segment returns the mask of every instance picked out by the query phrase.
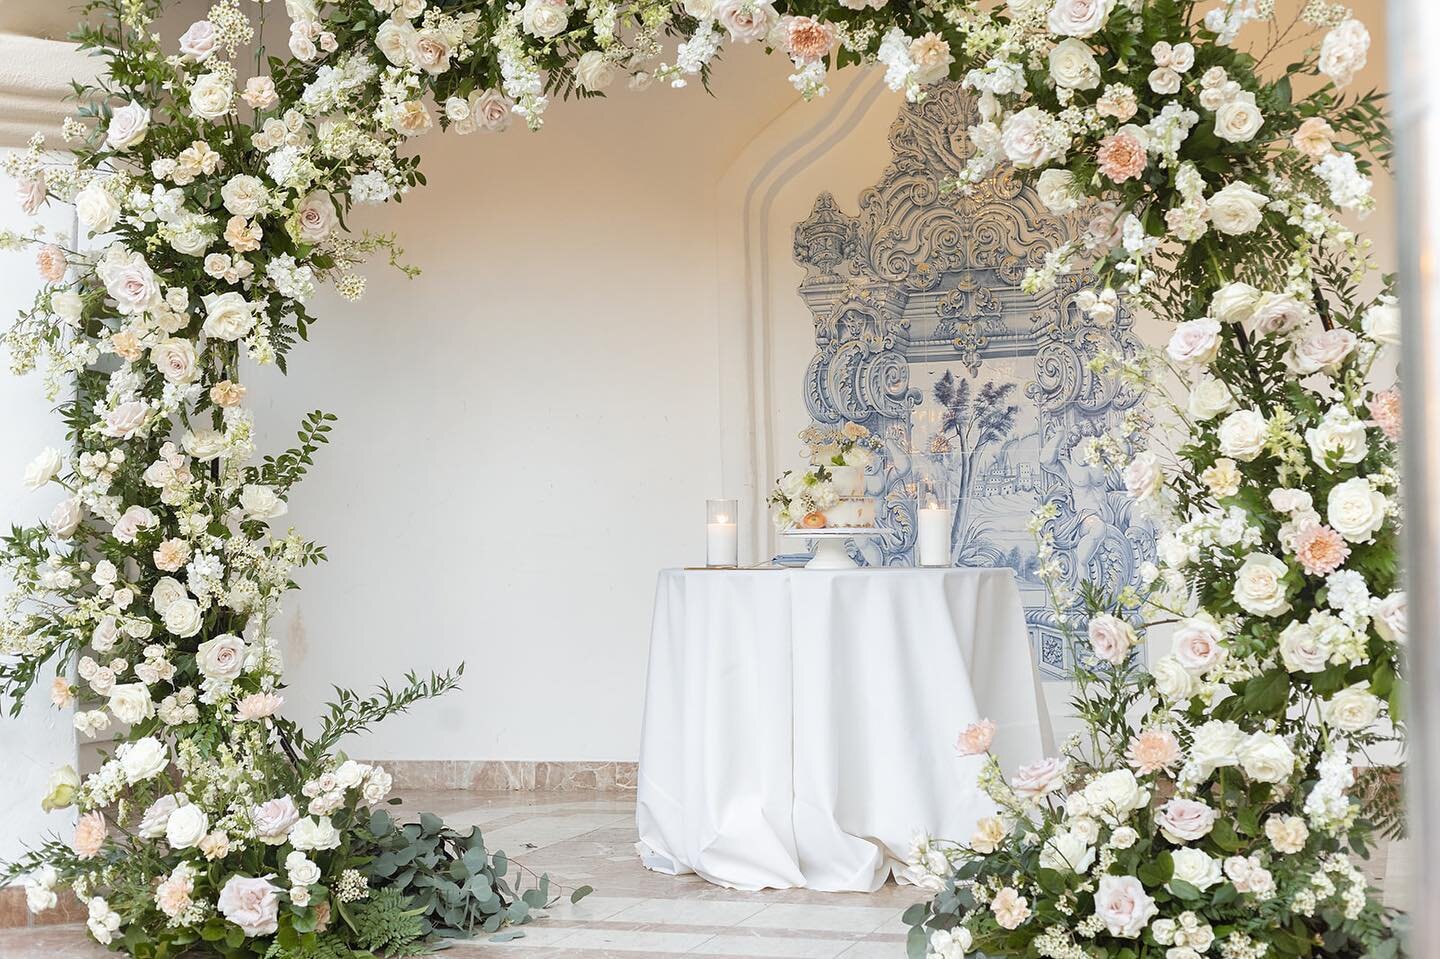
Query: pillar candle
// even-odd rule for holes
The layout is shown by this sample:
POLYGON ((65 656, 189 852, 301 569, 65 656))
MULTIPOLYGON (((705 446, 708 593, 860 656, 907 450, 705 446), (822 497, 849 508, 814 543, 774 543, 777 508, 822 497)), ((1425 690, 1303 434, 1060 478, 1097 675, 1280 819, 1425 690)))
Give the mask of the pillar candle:
POLYGON ((919 566, 949 566, 951 562, 950 551, 950 534, 953 515, 950 508, 935 506, 920 508, 919 513, 918 545, 919 566))

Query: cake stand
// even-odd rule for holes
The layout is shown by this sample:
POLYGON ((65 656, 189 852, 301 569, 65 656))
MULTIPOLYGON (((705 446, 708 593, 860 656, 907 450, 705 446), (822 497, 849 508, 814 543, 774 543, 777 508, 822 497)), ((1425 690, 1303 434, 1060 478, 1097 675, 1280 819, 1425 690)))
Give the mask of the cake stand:
POLYGON ((786 537, 816 541, 815 553, 806 565, 805 569, 823 569, 834 570, 858 568, 858 564, 851 558, 846 548, 846 542, 853 538, 880 538, 884 532, 877 527, 841 527, 810 529, 792 526, 781 534, 786 537))

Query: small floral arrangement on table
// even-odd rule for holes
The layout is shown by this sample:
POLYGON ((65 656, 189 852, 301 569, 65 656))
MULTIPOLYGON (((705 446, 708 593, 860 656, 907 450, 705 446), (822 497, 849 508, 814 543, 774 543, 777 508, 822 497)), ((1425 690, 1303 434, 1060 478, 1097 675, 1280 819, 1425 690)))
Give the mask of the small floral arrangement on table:
POLYGON ((781 530, 792 528, 821 529, 827 525, 825 511, 835 507, 844 495, 835 482, 835 470, 847 468, 865 471, 873 463, 878 442, 868 428, 861 423, 847 422, 837 430, 813 425, 800 432, 799 437, 805 444, 809 465, 802 469, 784 471, 766 500, 774 511, 774 523, 781 530))

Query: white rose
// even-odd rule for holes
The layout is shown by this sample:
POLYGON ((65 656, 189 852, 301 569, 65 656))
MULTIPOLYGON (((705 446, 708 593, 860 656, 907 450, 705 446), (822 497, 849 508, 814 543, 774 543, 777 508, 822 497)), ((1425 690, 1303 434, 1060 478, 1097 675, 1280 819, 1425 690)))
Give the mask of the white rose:
POLYGON ((96 267, 96 272, 121 313, 132 314, 156 310, 163 302, 159 281, 141 253, 127 250, 119 244, 114 244, 108 249, 96 267))
POLYGON ((267 198, 267 192, 263 183, 256 177, 246 174, 238 174, 229 178, 221 189, 221 197, 227 211, 234 215, 247 217, 253 217, 263 209, 267 198))
POLYGON ((1372 487, 1365 477, 1356 477, 1338 484, 1330 490, 1327 502, 1327 517, 1329 525, 1349 542, 1369 542, 1384 525, 1389 502, 1384 495, 1372 487))
POLYGON ((1253 615, 1271 617, 1281 615, 1291 608, 1287 598, 1286 575, 1289 569, 1282 560, 1266 554, 1250 553, 1245 557, 1237 574, 1234 589, 1234 598, 1238 605, 1253 615))
POLYGON ((1155 820, 1163 835, 1172 843, 1181 844, 1198 840, 1209 834, 1218 816, 1217 811, 1203 802, 1176 796, 1167 801, 1158 811, 1155 820))
POLYGON ((410 57, 417 31, 407 21, 390 19, 385 21, 377 30, 375 38, 375 45, 391 64, 397 66, 404 65, 410 57))
POLYGON ((1288 672, 1318 673, 1327 668, 1331 651, 1323 641, 1321 635, 1307 623, 1293 622, 1286 626, 1279 636, 1279 648, 1282 661, 1288 672))
POLYGON ((1144 931, 1150 920, 1159 911, 1153 899, 1146 893, 1140 881, 1134 876, 1107 875, 1100 877, 1094 898, 1096 915, 1100 918, 1111 935, 1120 938, 1135 939, 1144 931))
POLYGON ((1312 314, 1306 306, 1291 296, 1266 292, 1261 295, 1254 307, 1251 317, 1253 328, 1257 333, 1266 336, 1286 334, 1302 326, 1311 318, 1312 314))
POLYGON ((193 23, 179 39, 178 47, 181 53, 197 62, 203 62, 213 54, 216 44, 216 32, 212 23, 203 19, 193 23))
POLYGON ((1332 79, 1338 87, 1344 87, 1352 81, 1355 73, 1366 65, 1370 38, 1368 31, 1359 20, 1347 19, 1328 32, 1322 43, 1318 66, 1320 72, 1332 79))
POLYGON ((286 872, 292 885, 307 887, 319 882, 321 875, 319 867, 302 853, 297 851, 293 851, 286 857, 285 864, 286 872))
POLYGON ((1260 298, 1260 291, 1248 284, 1236 281, 1225 284, 1211 298, 1210 317, 1222 323, 1240 323, 1250 318, 1260 298))
POLYGON ((1383 302, 1369 308, 1362 317, 1362 329, 1367 337, 1383 345, 1399 345, 1401 338, 1401 316, 1398 306, 1391 302, 1383 302))
POLYGON ((163 616, 166 610, 175 602, 187 597, 187 592, 184 586, 177 580, 172 577, 167 576, 159 578, 151 592, 151 604, 157 613, 163 616))
POLYGON ((1404 644, 1408 637, 1406 592, 1398 591, 1387 596, 1377 604, 1372 613, 1372 621, 1376 631, 1386 641, 1404 644))
POLYGON ((199 118, 214 121, 225 117, 230 112, 234 93, 231 80, 223 75, 212 73, 203 75, 196 79, 191 89, 189 100, 189 106, 192 114, 199 118))
POLYGON ((1037 193, 1041 201, 1053 214, 1065 214, 1078 208, 1080 191, 1071 172, 1063 169, 1051 168, 1040 173, 1036 186, 1037 193))
POLYGON ((1001 128, 1001 146, 1007 158, 1019 168, 1039 167, 1059 157, 1060 152, 1049 138, 1044 115, 1039 107, 1030 107, 1009 116, 1001 128))
POLYGON ((159 774, 169 765, 169 754, 162 742, 154 737, 146 736, 133 742, 124 744, 117 752, 116 756, 127 783, 133 785, 159 774))
POLYGON ((602 90, 612 84, 618 73, 618 67, 601 52, 593 50, 581 55, 575 66, 575 74, 578 86, 584 89, 594 91, 602 90))
POLYGON ((194 346, 188 339, 168 338, 152 348, 150 355, 152 364, 160 371, 168 383, 182 384, 193 382, 198 373, 197 356, 194 346))
POLYGON ((1174 656, 1166 656, 1155 662, 1149 669, 1155 684, 1156 690, 1167 703, 1181 703, 1194 696, 1198 685, 1194 676, 1180 664, 1174 656))
POLYGON ((1216 110, 1214 127, 1216 136, 1224 140, 1235 143, 1246 142, 1252 139, 1264 124, 1264 118, 1255 103, 1254 93, 1246 91, 1227 101, 1216 110))
POLYGON ((1138 454, 1128 465, 1125 471, 1124 480, 1127 492, 1133 499, 1142 500, 1150 498, 1161 489, 1164 479, 1164 473, 1155 454, 1147 451, 1138 454))
POLYGON ((415 33, 410 50, 410 55, 417 65, 426 72, 432 75, 438 75, 447 71, 450 65, 451 47, 443 33, 434 29, 425 29, 415 33))
POLYGON ((1214 621, 1207 618, 1190 618, 1182 621, 1173 634, 1173 654, 1180 665, 1193 674, 1201 674, 1218 663, 1224 654, 1224 633, 1214 621))
POLYGON ((1149 791, 1140 785, 1131 771, 1127 769, 1119 769, 1100 775, 1084 787, 1083 794, 1094 815, 1108 823, 1114 825, 1124 821, 1130 813, 1147 805, 1150 797, 1149 791))
POLYGON ((50 299, 50 311, 67 325, 72 326, 77 325, 84 311, 84 300, 80 295, 72 291, 66 290, 52 292, 50 299))
POLYGON ((1187 405, 1189 414, 1198 421, 1207 421, 1234 408, 1234 399, 1227 385, 1219 379, 1206 375, 1197 379, 1191 389, 1187 405))
POLYGON ((24 476, 24 483, 27 489, 32 491, 37 490, 48 483, 58 475, 63 466, 63 456, 55 449, 47 446, 26 468, 24 476))
POLYGON ((1167 345, 1167 355, 1179 365, 1201 366, 1210 363, 1218 354, 1221 343, 1221 325, 1215 319, 1202 318, 1178 323, 1167 345))
POLYGON ((1239 235, 1251 232, 1260 224, 1268 198, 1245 183, 1236 182, 1227 186, 1210 197, 1208 204, 1212 222, 1218 231, 1231 235, 1239 235))
POLYGON ((257 838, 263 843, 269 845, 281 845, 287 841, 291 829, 299 820, 299 814, 294 802, 289 796, 283 796, 253 807, 251 816, 257 838))
POLYGON ((120 204, 97 178, 78 193, 74 201, 77 217, 80 223, 92 236, 105 233, 112 229, 118 221, 120 213, 120 204))
POLYGON ((249 519, 268 520, 284 515, 288 508, 284 500, 278 497, 271 487, 259 484, 247 484, 242 489, 239 499, 240 505, 249 519))
POLYGON ((1070 38, 1060 42, 1049 52, 1049 71, 1057 86, 1077 90, 1090 90, 1099 85, 1100 69, 1097 61, 1089 46, 1082 40, 1070 38))
POLYGON ((175 809, 168 818, 166 826, 166 841, 175 850, 195 847, 208 831, 209 821, 204 811, 194 804, 185 804, 175 809))
POLYGON ((203 616, 197 603, 190 599, 184 598, 171 603, 162 616, 166 629, 172 634, 181 638, 188 638, 199 632, 203 622, 203 616))
POLYGON ((202 674, 209 679, 220 681, 232 681, 238 678, 243 672, 246 650, 246 645, 238 636, 225 634, 199 644, 196 654, 196 663, 202 674))
POLYGON ((1263 415, 1255 410, 1239 410, 1230 414, 1222 421, 1217 434, 1222 455, 1244 462, 1250 462, 1256 459, 1264 450, 1268 425, 1263 415))
POLYGON ((1094 654, 1100 659, 1117 666, 1125 662, 1131 647, 1136 643, 1137 639, 1134 629, 1127 622, 1109 614, 1100 614, 1091 618, 1088 627, 1088 637, 1094 654))
POLYGON ((1336 328, 1315 333, 1294 344, 1286 360, 1295 371, 1305 375, 1321 372, 1335 374, 1357 345, 1359 339, 1348 329, 1336 328))
POLYGON ((83 518, 83 510, 79 500, 71 496, 61 501, 56 505, 47 521, 47 525, 50 530, 58 539, 65 540, 73 536, 77 530, 83 518))
POLYGON ((1348 687, 1337 693, 1324 703, 1324 718, 1329 725, 1348 733, 1359 733, 1370 727, 1378 717, 1380 709, 1380 700, 1369 692, 1368 686, 1360 684, 1348 687))
POLYGON ((128 103, 114 110, 107 128, 106 143, 114 150, 121 151, 142 142, 146 136, 151 117, 149 109, 132 100, 128 103))
POLYGON ((1238 761, 1237 753, 1245 735, 1236 723, 1226 721, 1212 720, 1202 724, 1194 730, 1189 755, 1189 760, 1201 777, 1207 776, 1216 768, 1235 765, 1238 761))
POLYGON ((509 127, 513 117, 513 103, 501 90, 489 89, 471 99, 471 112, 480 129, 489 132, 496 133, 503 132, 509 127))
POLYGON ((1305 438, 1311 452, 1312 459, 1321 470, 1327 473, 1333 472, 1335 464, 1353 464, 1361 462, 1367 454, 1366 428, 1362 422, 1342 406, 1335 406, 1329 410, 1318 425, 1306 431, 1305 438))
POLYGON ((148 688, 142 682, 129 684, 118 684, 110 688, 107 706, 111 712, 119 721, 132 725, 139 723, 152 717, 154 713, 154 704, 148 688))
POLYGON ((1069 37, 1089 37, 1100 31, 1103 27, 1114 5, 1114 0, 1058 0, 1051 9, 1048 18, 1048 25, 1054 34, 1069 37))
POLYGON ((533 36, 543 40, 555 37, 566 29, 569 13, 568 4, 561 0, 527 0, 521 14, 522 25, 525 31, 533 36))
POLYGON ((731 41, 747 43, 763 41, 778 19, 778 15, 769 0, 718 0, 713 9, 712 14, 716 21, 727 30, 731 41))
POLYGON ((1064 873, 1071 872, 1083 875, 1095 861, 1095 849, 1082 838, 1068 831, 1056 833, 1049 838, 1041 850, 1038 863, 1040 867, 1064 873))
POLYGON ((294 849, 307 851, 332 849, 340 844, 340 836, 338 830, 333 826, 329 817, 306 817, 299 820, 290 830, 289 840, 294 849))
POLYGON ((1288 779, 1294 769, 1295 757, 1288 744, 1280 736, 1256 731, 1241 742, 1237 751, 1238 762, 1248 777, 1254 781, 1268 783, 1280 783, 1288 779))
POLYGON ((1173 872, 1172 881, 1179 880, 1190 884, 1202 892, 1223 881, 1223 873, 1220 861, 1201 850, 1192 848, 1181 848, 1172 851, 1173 872))
POLYGON ((249 333, 256 323, 252 305, 238 292, 231 291, 218 294, 207 294, 201 298, 207 312, 202 331, 207 335, 220 340, 232 341, 240 339, 249 333))
POLYGON ((334 202, 330 194, 322 190, 317 190, 305 195, 296 211, 296 221, 299 240, 304 243, 315 244, 325 240, 335 232, 339 225, 334 202))

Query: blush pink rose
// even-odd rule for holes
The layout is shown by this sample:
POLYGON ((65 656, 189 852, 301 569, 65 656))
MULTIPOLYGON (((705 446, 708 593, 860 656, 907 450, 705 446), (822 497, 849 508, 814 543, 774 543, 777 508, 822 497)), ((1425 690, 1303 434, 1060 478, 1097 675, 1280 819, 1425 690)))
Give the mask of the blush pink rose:
POLYGON ((957 740, 956 747, 961 756, 971 756, 983 754, 989 750, 996 730, 996 725, 991 719, 983 719, 969 725, 960 734, 957 740))
POLYGON ((1152 897, 1146 893, 1140 881, 1134 876, 1105 875, 1101 877, 1095 895, 1095 911, 1113 937, 1135 939, 1142 933, 1158 909, 1152 897))
POLYGON ((1025 798, 1035 799, 1055 791, 1062 787, 1069 772, 1069 765, 1066 759, 1051 757, 1019 768, 1010 783, 1017 794, 1025 798))
POLYGON ((109 436, 123 439, 128 438, 141 428, 149 412, 149 406, 142 401, 132 400, 120 404, 114 409, 106 413, 104 417, 105 425, 102 431, 109 436))
POLYGON ((278 894, 281 890, 266 878, 240 876, 230 877, 222 889, 217 902, 217 907, 224 918, 238 926, 248 936, 259 936, 273 934, 278 929, 278 894))
POLYGON ((1137 638, 1133 629, 1127 622, 1109 614, 1100 614, 1092 618, 1088 626, 1088 637, 1093 651, 1099 659, 1117 666, 1124 663, 1137 638))
POLYGON ((1291 364, 1298 373, 1309 374, 1324 371, 1334 373, 1356 347, 1357 339, 1354 333, 1342 328, 1336 328, 1311 335, 1297 344, 1290 355, 1291 364))
POLYGON ((278 845, 284 843, 292 826, 300 820, 299 812, 293 800, 288 794, 253 807, 251 816, 255 831, 260 841, 268 845, 278 845))
POLYGON ((1210 832, 1217 818, 1217 811, 1202 802, 1185 798, 1176 797, 1167 801, 1156 814, 1156 823, 1164 836, 1172 842, 1180 844, 1196 841, 1210 832))
POLYGON ((1181 666, 1193 674, 1202 673, 1217 663, 1223 654, 1221 643, 1224 634, 1216 624, 1206 619, 1190 619, 1183 622, 1176 630, 1173 640, 1173 651, 1181 666))
POLYGON ((215 29, 210 21, 202 19, 193 23, 179 39, 179 48, 182 55, 189 57, 198 62, 203 61, 210 57, 215 48, 215 29))
POLYGON ((769 0, 718 0, 712 11, 712 17, 728 31, 730 40, 747 43, 761 41, 765 39, 777 16, 769 0))

